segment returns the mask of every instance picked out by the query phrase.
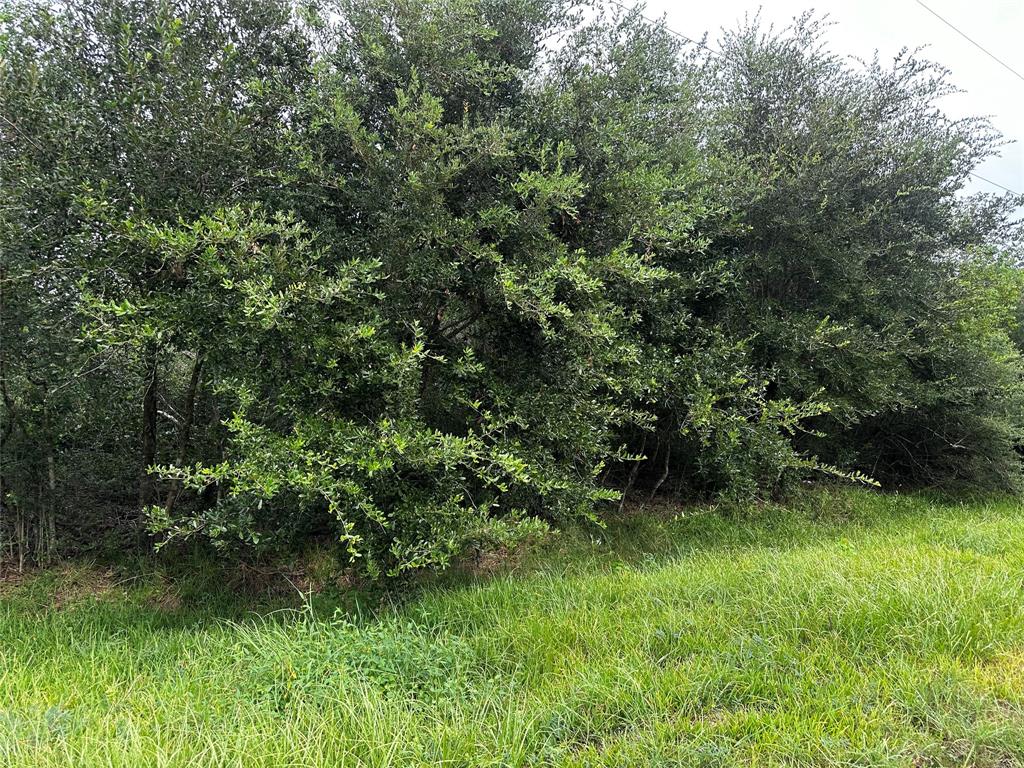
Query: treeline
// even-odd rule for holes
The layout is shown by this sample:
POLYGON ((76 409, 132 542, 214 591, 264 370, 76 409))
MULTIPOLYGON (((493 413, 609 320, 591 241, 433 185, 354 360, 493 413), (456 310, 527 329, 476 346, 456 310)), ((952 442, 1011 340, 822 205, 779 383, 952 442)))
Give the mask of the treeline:
POLYGON ((10 561, 39 561, 104 543, 133 548, 195 536, 230 549, 283 551, 326 536, 338 542, 340 559, 375 577, 441 564, 477 542, 510 540, 541 525, 614 509, 624 495, 749 500, 778 493, 791 483, 827 477, 897 486, 1013 487, 1020 477, 1024 408, 1020 229, 1013 221, 1020 197, 961 194, 970 172, 1001 140, 983 119, 950 119, 938 106, 951 89, 944 71, 909 51, 890 61, 854 62, 823 47, 821 22, 805 16, 781 33, 748 25, 721 37, 716 52, 685 43, 637 15, 551 0, 341 0, 321 7, 270 0, 64 0, 9 4, 0 21, 0 251, 2 255, 2 556, 10 561))

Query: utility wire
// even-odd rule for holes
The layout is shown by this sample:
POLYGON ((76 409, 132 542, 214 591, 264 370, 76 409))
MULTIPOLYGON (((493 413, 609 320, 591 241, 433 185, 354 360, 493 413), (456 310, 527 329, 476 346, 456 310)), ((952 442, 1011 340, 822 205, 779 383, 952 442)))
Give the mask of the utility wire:
MULTIPOLYGON (((997 56, 976 40, 974 40, 951 23, 926 5, 920 0, 912 0, 941 21, 948 28, 966 40, 972 45, 1020 80, 1024 82, 1024 77, 1006 62, 997 56)), ((1005 189, 1012 195, 1020 195, 1019 191, 1010 188, 1010 187, 971 171, 972 176, 994 186, 1005 189)))
MULTIPOLYGON (((1004 61, 992 53, 979 43, 958 28, 927 5, 921 0, 915 0, 915 2, 939 20, 1018 78, 1024 81, 1024 76, 1004 61)), ((984 177, 971 171, 970 175, 977 179, 1016 195, 1022 194, 1004 185, 984 177)))
POLYGON ((997 182, 991 180, 973 172, 969 172, 971 176, 975 177, 975 178, 1002 189, 1012 194, 1017 195, 1022 195, 1018 192, 997 182))
POLYGON ((1019 79, 1024 81, 1024 76, 1004 61, 989 51, 979 43, 974 40, 950 22, 933 10, 920 0, 915 0, 915 2, 980 50, 1014 75, 1019 79))

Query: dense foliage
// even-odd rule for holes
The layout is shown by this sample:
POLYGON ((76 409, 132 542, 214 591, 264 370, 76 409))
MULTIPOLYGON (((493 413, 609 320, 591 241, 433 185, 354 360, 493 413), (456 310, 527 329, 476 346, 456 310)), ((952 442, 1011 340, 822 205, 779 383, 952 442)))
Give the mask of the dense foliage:
POLYGON ((854 64, 823 49, 821 24, 806 16, 781 34, 747 26, 722 38, 720 51, 692 48, 634 13, 616 15, 553 0, 340 0, 322 8, 249 0, 68 0, 14 5, 0 23, 0 142, 3 440, 1 533, 7 554, 47 560, 59 546, 199 537, 232 548, 281 550, 330 535, 344 561, 376 577, 439 564, 481 541, 509 541, 544 524, 599 514, 625 496, 664 493, 745 500, 776 493, 792 480, 833 475, 863 482, 1013 486, 1020 478, 1024 388, 1019 325, 1024 294, 1014 196, 961 195, 970 170, 1000 142, 983 120, 950 120, 937 106, 950 87, 943 70, 907 52, 891 63, 854 64))

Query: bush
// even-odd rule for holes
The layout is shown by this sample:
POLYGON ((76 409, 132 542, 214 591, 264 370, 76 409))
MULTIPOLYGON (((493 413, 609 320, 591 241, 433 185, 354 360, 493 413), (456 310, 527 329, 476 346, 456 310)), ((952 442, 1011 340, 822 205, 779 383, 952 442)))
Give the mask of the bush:
POLYGON ((692 50, 636 13, 610 15, 551 0, 434 2, 348 1, 318 9, 243 0, 144 2, 68 0, 57 5, 20 3, 0 23, 0 103, 3 277, 3 530, 15 549, 45 558, 110 530, 125 546, 146 527, 162 541, 198 535, 229 551, 282 550, 329 535, 347 563, 375 577, 444 564, 479 541, 511 542, 545 524, 596 515, 628 493, 721 497, 740 502, 778 493, 794 480, 824 474, 887 484, 1016 483, 1024 406, 1019 334, 1020 272, 1005 256, 1014 246, 1013 196, 960 196, 962 183, 999 140, 984 121, 947 119, 935 106, 949 88, 943 70, 912 55, 855 66, 821 48, 821 24, 806 16, 782 34, 746 26, 723 37, 720 57, 692 50))

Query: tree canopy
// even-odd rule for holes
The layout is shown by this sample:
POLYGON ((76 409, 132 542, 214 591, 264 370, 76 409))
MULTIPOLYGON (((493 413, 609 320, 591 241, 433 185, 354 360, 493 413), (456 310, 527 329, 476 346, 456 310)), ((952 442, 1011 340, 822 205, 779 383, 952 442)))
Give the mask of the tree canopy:
POLYGON ((3 433, 0 535, 8 553, 41 560, 103 540, 126 546, 196 537, 230 550, 289 549, 328 536, 345 564, 377 577, 445 564, 474 543, 511 540, 542 525, 601 515, 632 494, 753 501, 805 479, 986 488, 1019 484, 1024 433, 1020 197, 962 193, 972 168, 998 150, 1000 138, 984 120, 949 118, 938 103, 951 90, 947 71, 907 50, 891 61, 854 62, 824 48, 822 22, 807 14, 780 32, 749 23, 723 35, 717 52, 685 44, 638 14, 554 0, 346 0, 311 6, 273 0, 66 0, 14 3, 0 20, 0 223, 3 433))

